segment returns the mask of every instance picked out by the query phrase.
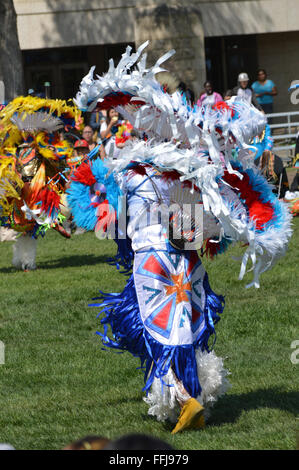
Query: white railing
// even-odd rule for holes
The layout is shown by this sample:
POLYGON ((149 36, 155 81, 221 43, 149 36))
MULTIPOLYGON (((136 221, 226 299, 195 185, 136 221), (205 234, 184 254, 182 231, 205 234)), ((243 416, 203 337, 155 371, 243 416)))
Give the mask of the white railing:
POLYGON ((289 151, 289 156, 293 156, 293 154, 295 147, 295 142, 298 134, 299 122, 299 110, 294 112, 272 113, 266 115, 267 119, 271 119, 270 127, 272 132, 271 132, 274 143, 273 151, 289 151), (286 118, 286 122, 281 122, 278 124, 272 124, 274 118, 286 118), (272 133, 276 129, 282 129, 284 133, 272 133), (285 144, 275 145, 275 141, 285 141, 285 144), (297 121, 291 121, 295 117, 297 121))

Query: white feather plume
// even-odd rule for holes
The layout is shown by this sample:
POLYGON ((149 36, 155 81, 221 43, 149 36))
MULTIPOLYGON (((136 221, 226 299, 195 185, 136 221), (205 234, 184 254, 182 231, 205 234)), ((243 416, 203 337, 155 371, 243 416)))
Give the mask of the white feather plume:
POLYGON ((27 269, 32 270, 36 269, 36 262, 35 264, 36 257, 37 239, 35 239, 29 234, 25 235, 22 235, 17 238, 13 246, 13 259, 12 263, 15 268, 24 270, 27 269))
MULTIPOLYGON (((202 352, 199 348, 196 352, 196 357, 198 377, 202 390, 201 395, 196 398, 205 409, 204 411, 205 419, 209 419, 210 409, 216 402, 223 395, 229 390, 231 386, 227 378, 229 374, 228 370, 224 368, 223 358, 217 357, 214 351, 210 352, 202 352)), ((163 378, 163 386, 159 379, 155 378, 150 391, 144 400, 149 406, 148 414, 156 417, 158 421, 162 421, 169 420, 174 423, 178 418, 180 410, 178 399, 182 401, 187 398, 186 395, 182 395, 178 386, 171 368, 163 378)))
POLYGON ((24 113, 20 113, 15 115, 11 118, 11 122, 17 126, 20 131, 34 132, 35 131, 45 131, 51 133, 63 127, 63 122, 58 118, 43 112, 39 111, 32 114, 24 113))

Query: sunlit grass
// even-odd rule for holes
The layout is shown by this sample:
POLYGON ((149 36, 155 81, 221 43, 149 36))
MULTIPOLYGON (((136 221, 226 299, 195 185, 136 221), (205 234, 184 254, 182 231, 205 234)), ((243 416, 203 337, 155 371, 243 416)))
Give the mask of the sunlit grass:
POLYGON ((259 290, 245 289, 246 280, 238 281, 239 264, 231 259, 231 255, 241 255, 241 248, 235 248, 212 262, 204 260, 212 288, 226 297, 226 306, 217 330, 216 354, 226 358, 225 364, 230 371, 231 391, 215 405, 210 421, 204 430, 187 432, 171 436, 171 425, 158 422, 147 414, 147 406, 142 400, 143 375, 137 368, 140 364, 131 355, 102 350, 99 338, 95 333, 98 328, 97 309, 88 307, 90 300, 97 295, 98 290, 118 292, 124 288, 126 278, 104 260, 115 253, 114 241, 100 241, 89 233, 66 240, 53 231, 39 242, 37 262, 39 269, 30 273, 17 272, 11 266, 11 243, 0 243, 0 338, 5 344, 5 364, 0 366, 0 442, 8 442, 18 449, 59 449, 71 441, 89 434, 97 434, 111 438, 130 432, 142 432, 152 434, 167 441, 177 449, 296 449, 296 414, 298 410, 298 365, 291 363, 291 342, 299 338, 298 328, 298 257, 299 221, 295 219, 295 232, 286 256, 273 269, 262 276, 262 284, 259 290))

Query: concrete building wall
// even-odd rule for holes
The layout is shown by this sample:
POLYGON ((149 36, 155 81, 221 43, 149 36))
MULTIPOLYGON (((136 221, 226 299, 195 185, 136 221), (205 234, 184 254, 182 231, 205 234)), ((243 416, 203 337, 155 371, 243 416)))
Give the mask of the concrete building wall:
POLYGON ((201 12, 204 32, 205 37, 244 34, 255 34, 291 31, 298 30, 299 0, 230 0, 226 1, 218 0, 163 0, 106 0, 14 0, 15 7, 18 17, 18 27, 21 49, 33 49, 51 47, 86 45, 125 42, 134 42, 135 38, 134 26, 135 18, 139 8, 148 7, 152 8, 163 3, 168 5, 197 6, 201 12))
POLYGON ((151 39, 151 45, 149 49, 150 62, 173 47, 178 51, 174 59, 169 61, 169 70, 174 63, 174 70, 180 78, 184 77, 194 89, 197 95, 205 77, 205 57, 203 38, 256 34, 257 40, 258 65, 266 69, 269 75, 276 83, 279 93, 274 102, 275 111, 293 110, 287 90, 291 81, 299 78, 299 33, 298 29, 299 7, 299 0, 167 0, 98 0, 14 0, 17 16, 19 41, 22 50, 31 50, 60 47, 77 46, 93 46, 89 54, 98 59, 93 63, 99 63, 103 58, 97 56, 98 45, 126 43, 133 43, 137 46, 146 39, 151 39), (193 10, 189 18, 178 21, 179 13, 171 19, 165 17, 160 25, 155 18, 151 22, 150 15, 158 12, 162 4, 170 11, 181 8, 182 13, 187 8, 193 10), (144 14, 145 10, 150 14, 146 20, 144 14))
POLYGON ((127 42, 134 42, 134 9, 129 7, 123 8, 105 8, 105 2, 92 0, 88 1, 66 0, 14 0, 17 15, 20 46, 22 50, 31 49, 74 46, 112 44, 127 42))
POLYGON ((153 64, 169 50, 175 49, 176 53, 173 57, 167 61, 166 68, 180 80, 186 82, 198 96, 202 88, 202 84, 206 78, 204 35, 202 19, 201 13, 198 7, 192 5, 192 2, 189 6, 165 5, 150 7, 138 8, 135 23, 135 38, 136 48, 149 39, 149 46, 147 47, 148 59, 148 64, 153 64))

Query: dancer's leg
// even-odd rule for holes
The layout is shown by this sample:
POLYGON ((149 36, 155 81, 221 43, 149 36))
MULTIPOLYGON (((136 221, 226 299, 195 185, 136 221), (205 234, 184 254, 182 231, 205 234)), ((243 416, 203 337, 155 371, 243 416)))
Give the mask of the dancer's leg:
POLYGON ((35 262, 36 258, 36 254, 37 240, 31 237, 31 235, 23 235, 18 237, 15 242, 13 246, 13 258, 12 262, 13 266, 17 268, 17 269, 21 269, 25 271, 32 270, 36 269, 36 264, 35 262))
POLYGON ((180 406, 181 410, 179 418, 177 423, 175 427, 172 432, 172 434, 182 431, 186 429, 199 429, 204 427, 205 423, 203 414, 204 410, 203 406, 194 398, 188 393, 183 384, 176 376, 172 369, 174 381, 174 386, 177 400, 180 406))

